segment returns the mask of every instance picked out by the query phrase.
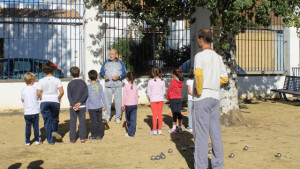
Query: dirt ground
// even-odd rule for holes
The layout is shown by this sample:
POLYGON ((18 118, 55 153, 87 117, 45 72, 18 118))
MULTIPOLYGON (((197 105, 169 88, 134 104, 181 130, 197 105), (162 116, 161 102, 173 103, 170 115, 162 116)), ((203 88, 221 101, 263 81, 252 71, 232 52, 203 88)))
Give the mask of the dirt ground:
MULTIPOLYGON (((42 145, 38 145, 25 146, 23 142, 24 138, 24 120, 22 111, 12 110, 0 111, 0 151, 2 152, 0 156, 0 168, 55 168, 60 169, 81 168, 136 169, 140 168, 149 169, 153 168, 166 169, 170 169, 193 168, 193 150, 189 147, 193 143, 192 134, 185 132, 178 134, 169 134, 167 131, 171 124, 170 108, 165 104, 163 114, 163 135, 151 136, 149 133, 152 120, 152 114, 149 106, 139 106, 138 110, 137 129, 136 136, 132 138, 125 137, 124 117, 121 124, 117 124, 112 120, 105 128, 105 135, 102 141, 88 141, 82 144, 78 141, 74 144, 69 143, 69 114, 67 110, 62 110, 60 116, 59 131, 63 137, 63 142, 50 145, 45 141, 42 145), (166 159, 151 161, 151 155, 159 155, 162 152, 166 155, 166 159), (169 148, 173 149, 173 153, 167 153, 169 148), (183 146, 187 147, 186 151, 181 150, 183 146)), ((224 162, 224 169, 293 169, 300 168, 300 102, 256 101, 256 102, 240 104, 241 110, 248 124, 241 126, 221 126, 223 140, 225 161, 224 162), (283 157, 277 158, 273 156, 278 153, 281 153, 283 157), (234 153, 236 157, 232 158, 228 157, 229 153, 234 153), (248 152, 243 150, 243 146, 249 146, 248 152)), ((45 131, 41 115, 40 124, 43 139, 45 139, 45 131)), ((185 128, 187 123, 187 119, 185 116, 184 123, 185 128)), ((183 114, 186 114, 186 107, 183 107, 183 114)), ((87 124, 89 127, 89 117, 87 114, 87 124)), ((90 136, 90 130, 88 126, 88 131, 90 136)))

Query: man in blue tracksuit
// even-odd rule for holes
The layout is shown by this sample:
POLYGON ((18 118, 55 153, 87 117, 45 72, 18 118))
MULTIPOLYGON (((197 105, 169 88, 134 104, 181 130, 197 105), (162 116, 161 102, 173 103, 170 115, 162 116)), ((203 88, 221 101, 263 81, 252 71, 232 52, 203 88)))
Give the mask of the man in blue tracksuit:
POLYGON ((111 119, 111 105, 112 97, 114 94, 114 98, 116 113, 115 119, 116 123, 121 123, 122 109, 121 111, 122 97, 122 81, 126 76, 127 73, 126 68, 124 64, 121 60, 119 60, 117 56, 117 52, 115 49, 111 49, 109 53, 109 59, 104 62, 100 70, 100 76, 105 79, 105 94, 107 102, 107 108, 105 112, 103 114, 104 122, 108 124, 110 117, 111 119))

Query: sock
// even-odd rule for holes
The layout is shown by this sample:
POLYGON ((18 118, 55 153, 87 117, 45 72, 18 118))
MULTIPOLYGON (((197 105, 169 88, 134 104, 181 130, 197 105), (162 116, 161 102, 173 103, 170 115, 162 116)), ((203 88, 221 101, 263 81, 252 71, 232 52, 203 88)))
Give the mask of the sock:
POLYGON ((176 125, 172 125, 174 126, 171 128, 176 129, 176 125))

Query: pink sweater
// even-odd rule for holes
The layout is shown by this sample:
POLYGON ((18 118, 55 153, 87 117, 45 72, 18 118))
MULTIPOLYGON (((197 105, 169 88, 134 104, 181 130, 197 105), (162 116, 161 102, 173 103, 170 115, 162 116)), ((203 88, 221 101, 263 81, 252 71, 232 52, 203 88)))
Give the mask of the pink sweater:
POLYGON ((165 89, 165 81, 160 79, 156 79, 156 81, 153 80, 155 79, 152 79, 148 81, 148 85, 147 90, 148 95, 150 98, 150 102, 155 102, 164 101, 165 89))
POLYGON ((134 83, 133 85, 133 89, 131 89, 132 84, 129 84, 129 83, 125 85, 123 89, 123 93, 122 106, 128 106, 137 105, 138 103, 138 90, 136 85, 134 83))

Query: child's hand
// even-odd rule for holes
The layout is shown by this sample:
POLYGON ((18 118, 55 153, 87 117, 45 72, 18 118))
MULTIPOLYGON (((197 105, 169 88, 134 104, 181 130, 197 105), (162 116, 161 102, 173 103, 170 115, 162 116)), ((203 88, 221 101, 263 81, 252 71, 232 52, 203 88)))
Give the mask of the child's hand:
POLYGON ((125 106, 122 106, 122 110, 125 111, 125 106))
POLYGON ((81 103, 76 103, 74 106, 78 108, 80 107, 81 103))
POLYGON ((74 111, 78 111, 78 107, 74 106, 73 109, 74 111))
POLYGON ((102 111, 106 111, 106 108, 102 108, 102 111))

